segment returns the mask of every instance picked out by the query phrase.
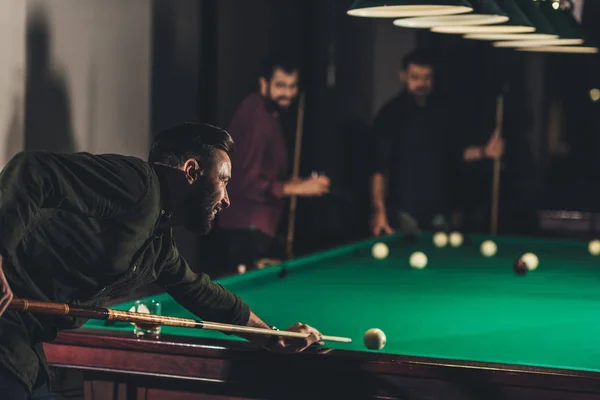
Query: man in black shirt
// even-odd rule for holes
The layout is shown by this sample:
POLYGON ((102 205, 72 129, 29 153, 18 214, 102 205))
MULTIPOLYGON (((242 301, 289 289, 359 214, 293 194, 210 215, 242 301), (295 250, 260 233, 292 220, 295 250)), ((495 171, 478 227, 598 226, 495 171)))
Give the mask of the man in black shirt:
MULTIPOLYGON (((3 398, 26 399, 33 393, 45 390, 48 374, 42 343, 53 340, 59 330, 79 327, 85 321, 73 318, 14 311, 7 308, 13 296, 36 300, 96 306, 153 282, 163 287, 174 299, 200 318, 212 321, 271 329, 240 298, 210 280, 206 274, 194 272, 179 253, 172 232, 172 226, 181 225, 198 234, 207 234, 217 213, 230 205, 226 185, 231 177, 231 155, 235 147, 228 132, 209 125, 184 124, 163 132, 155 138, 148 161, 122 155, 61 154, 41 151, 20 153, 9 162, 0 175, 0 386, 3 398)), ((305 332, 311 336, 299 341, 282 340, 276 336, 243 335, 249 340, 270 350, 282 352, 299 352, 322 338, 320 333, 307 325, 297 324, 287 330, 305 332)))
POLYGON ((417 50, 405 56, 400 77, 406 88, 382 108, 374 120, 375 152, 374 171, 371 180, 371 196, 373 211, 371 230, 373 235, 388 234, 397 230, 410 231, 445 227, 449 212, 448 200, 449 184, 448 178, 459 162, 472 162, 488 158, 502 157, 504 143, 496 131, 485 146, 461 146, 461 133, 453 120, 457 117, 450 106, 434 95, 435 67, 431 56, 425 51, 417 50))

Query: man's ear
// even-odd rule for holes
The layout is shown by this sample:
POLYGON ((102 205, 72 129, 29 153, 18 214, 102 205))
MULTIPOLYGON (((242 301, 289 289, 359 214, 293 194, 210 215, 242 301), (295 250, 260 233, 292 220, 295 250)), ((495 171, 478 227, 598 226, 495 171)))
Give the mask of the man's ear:
POLYGON ((406 84, 408 77, 407 71, 406 71, 402 69, 398 71, 398 76, 401 83, 406 84))
POLYGON ((199 178, 204 175, 204 170, 201 164, 195 159, 189 159, 184 163, 183 170, 185 173, 187 180, 190 184, 194 182, 199 178))
POLYGON ((260 94, 264 97, 266 97, 268 90, 268 84, 267 80, 263 77, 260 77, 259 80, 259 86, 260 94))

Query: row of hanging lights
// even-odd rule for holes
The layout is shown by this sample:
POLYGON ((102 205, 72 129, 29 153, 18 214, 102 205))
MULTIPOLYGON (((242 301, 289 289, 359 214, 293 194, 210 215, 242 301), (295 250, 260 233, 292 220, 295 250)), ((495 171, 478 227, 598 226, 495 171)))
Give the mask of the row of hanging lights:
POLYGON ((437 33, 462 35, 465 39, 491 41, 496 48, 513 48, 520 51, 559 53, 574 53, 585 54, 598 53, 598 47, 591 42, 573 15, 572 4, 566 0, 355 0, 353 6, 347 11, 348 15, 357 17, 393 19, 393 24, 399 27, 430 30, 437 33))

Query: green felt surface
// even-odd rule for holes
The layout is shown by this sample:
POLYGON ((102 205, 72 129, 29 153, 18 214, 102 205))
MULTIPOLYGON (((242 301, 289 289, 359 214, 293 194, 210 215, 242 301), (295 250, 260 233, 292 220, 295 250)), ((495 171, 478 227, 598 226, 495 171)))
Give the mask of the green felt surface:
MULTIPOLYGON (((414 242, 398 234, 359 243, 287 262, 288 274, 283 280, 278 277, 281 265, 217 281, 248 302, 255 312, 269 323, 284 328, 298 321, 312 325, 325 334, 353 338, 351 344, 325 343, 328 347, 364 351, 363 334, 371 327, 381 328, 387 335, 387 346, 378 352, 393 354, 595 371, 600 371, 600 258, 588 254, 587 242, 497 237, 498 253, 492 258, 482 257, 478 244, 490 237, 480 236, 467 237, 462 247, 435 248, 429 234, 423 234, 414 242), (513 261, 525 252, 534 252, 541 260, 538 269, 523 276, 513 274, 513 261), (413 251, 424 251, 428 257, 428 265, 422 270, 411 269, 408 260, 413 251), (385 260, 373 259, 369 250, 375 241, 385 241, 391 252, 385 260)), ((239 339, 216 332, 167 327, 162 327, 163 334, 239 339)), ((166 295, 160 294, 164 315, 195 318, 166 295)), ((89 321, 84 327, 109 329, 104 321, 89 321)), ((133 330, 130 323, 113 324, 110 329, 133 330)), ((131 302, 114 308, 128 309, 131 302)))

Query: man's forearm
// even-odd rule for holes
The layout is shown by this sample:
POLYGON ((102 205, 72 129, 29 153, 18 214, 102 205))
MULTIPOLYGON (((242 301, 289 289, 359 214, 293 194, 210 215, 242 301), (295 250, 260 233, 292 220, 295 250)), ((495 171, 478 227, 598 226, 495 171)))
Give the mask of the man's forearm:
POLYGON ((371 181, 371 201, 374 213, 385 213, 384 190, 385 181, 383 174, 377 173, 372 176, 371 181))
MULTIPOLYGON (((268 344, 273 336, 269 335, 245 334, 238 334, 238 336, 242 337, 260 346, 264 346, 268 344)), ((250 316, 246 326, 251 327, 261 328, 268 329, 272 328, 261 319, 252 311, 250 311, 250 316)))
POLYGON ((463 160, 467 162, 479 161, 485 158, 484 150, 482 146, 469 146, 464 149, 463 154, 463 160))

